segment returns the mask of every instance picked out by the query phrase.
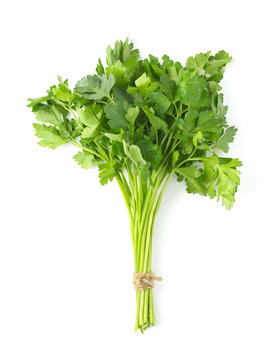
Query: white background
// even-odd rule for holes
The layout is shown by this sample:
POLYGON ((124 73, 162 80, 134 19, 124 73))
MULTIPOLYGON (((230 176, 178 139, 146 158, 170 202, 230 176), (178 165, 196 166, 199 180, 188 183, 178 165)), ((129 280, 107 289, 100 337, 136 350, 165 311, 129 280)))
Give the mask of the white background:
POLYGON ((167 359, 206 360, 274 360, 274 287, 273 202, 273 57, 273 14, 270 1, 120 1, 49 1, 5 1, 1 8, 1 65, 0 69, 1 115, 1 178, 0 309, 0 360, 8 360, 167 359), (113 183, 103 187, 99 184, 97 170, 84 171, 71 159, 76 150, 67 145, 54 151, 38 146, 32 127, 34 116, 26 106, 26 98, 42 96, 47 88, 57 81, 56 74, 69 79, 71 87, 84 75, 94 73, 98 57, 104 58, 106 46, 128 35, 135 43, 143 57, 151 53, 159 57, 166 53, 172 58, 184 62, 189 56, 201 51, 225 49, 233 56, 222 83, 225 101, 229 105, 228 122, 239 129, 229 154, 243 160, 241 183, 234 208, 229 212, 214 200, 186 194, 184 184, 171 182, 166 191, 158 216, 154 237, 153 270, 165 278, 154 290, 157 326, 143 334, 133 332, 135 313, 135 296, 132 286, 133 261, 127 212, 117 185, 113 183))

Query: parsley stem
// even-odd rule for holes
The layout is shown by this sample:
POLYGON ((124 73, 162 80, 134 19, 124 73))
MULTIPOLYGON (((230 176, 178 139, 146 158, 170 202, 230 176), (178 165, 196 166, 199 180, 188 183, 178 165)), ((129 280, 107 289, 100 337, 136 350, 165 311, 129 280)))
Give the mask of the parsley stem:
POLYGON ((70 106, 69 110, 73 117, 76 122, 80 128, 82 128, 83 131, 84 129, 84 127, 83 126, 75 115, 71 107, 70 106))
POLYGON ((109 158, 100 144, 95 140, 93 140, 93 141, 100 151, 106 162, 109 161, 109 158))
POLYGON ((198 158, 200 157, 196 158, 193 158, 189 157, 183 161, 179 164, 178 164, 177 168, 181 167, 185 162, 192 161, 196 161, 203 160, 203 158, 198 158))
POLYGON ((56 99, 54 99, 54 101, 65 109, 72 114, 73 117, 76 122, 81 129, 82 127, 82 131, 84 128, 75 115, 70 105, 68 109, 63 102, 59 101, 56 99))
POLYGON ((73 145, 80 149, 84 150, 96 156, 105 161, 105 159, 99 154, 93 150, 90 149, 79 144, 77 141, 73 140, 71 141, 70 141, 73 145))
POLYGON ((106 97, 109 99, 112 104, 115 104, 114 100, 111 98, 111 96, 106 97))
POLYGON ((131 193, 128 183, 124 175, 123 171, 120 172, 121 176, 122 179, 121 179, 124 186, 129 200, 130 200, 130 204, 132 204, 131 193))
MULTIPOLYGON (((149 183, 147 192, 143 190, 148 184, 141 182, 140 173, 138 177, 134 176, 134 195, 136 203, 135 214, 134 216, 135 220, 134 225, 137 229, 135 228, 133 233, 134 239, 133 244, 133 248, 135 263, 135 272, 151 272, 152 244, 153 230, 156 213, 157 213, 164 190, 173 173, 167 177, 168 173, 166 167, 164 167, 160 170, 152 171, 151 182, 149 183), (137 220, 135 216, 139 217, 137 220)), ((140 329, 142 333, 147 327, 155 324, 155 316, 153 306, 153 300, 152 289, 136 292, 136 317, 135 330, 140 329)))

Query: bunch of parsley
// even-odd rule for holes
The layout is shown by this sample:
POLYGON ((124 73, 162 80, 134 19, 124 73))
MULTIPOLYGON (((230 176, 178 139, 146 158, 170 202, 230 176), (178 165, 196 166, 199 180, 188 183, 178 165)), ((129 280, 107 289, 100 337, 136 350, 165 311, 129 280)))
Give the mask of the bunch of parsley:
MULTIPOLYGON (((235 201, 234 196, 240 181, 238 167, 242 165, 238 159, 219 156, 220 152, 227 152, 237 130, 234 126, 228 127, 226 120, 227 107, 223 103, 220 84, 226 64, 232 60, 228 53, 220 51, 213 57, 210 52, 198 54, 194 57, 189 57, 185 66, 172 60, 165 54, 160 61, 152 55, 142 61, 139 56, 139 52, 128 39, 124 42, 117 41, 113 49, 108 45, 105 68, 99 58, 95 75, 89 75, 81 79, 72 91, 68 85, 68 81, 60 78, 57 86, 51 86, 46 96, 29 100, 29 104, 38 121, 34 126, 37 135, 40 139, 39 145, 55 149, 64 143, 70 143, 80 150, 73 158, 85 170, 94 165, 98 165, 100 182, 103 186, 115 178, 122 192, 129 214, 136 273, 151 272, 152 235, 155 219, 165 188, 173 175, 180 181, 185 181, 187 192, 220 199, 226 208, 230 209, 235 201)), ((143 330, 155 323, 152 289, 136 292, 137 309, 135 330, 143 330)))

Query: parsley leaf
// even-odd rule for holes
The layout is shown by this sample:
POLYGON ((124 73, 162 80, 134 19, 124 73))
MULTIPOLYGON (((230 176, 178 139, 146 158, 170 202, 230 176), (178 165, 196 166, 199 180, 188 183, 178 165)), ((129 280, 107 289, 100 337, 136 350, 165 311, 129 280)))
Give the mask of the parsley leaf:
POLYGON ((202 160, 205 165, 205 177, 209 183, 209 187, 208 192, 211 198, 215 197, 216 193, 215 188, 218 187, 218 201, 222 196, 222 202, 224 206, 228 209, 230 209, 235 201, 234 195, 237 191, 237 187, 240 183, 240 171, 235 168, 242 166, 242 162, 237 159, 223 158, 218 158, 216 155, 211 157, 205 158, 202 160))
POLYGON ((91 154, 87 153, 80 151, 82 152, 78 152, 75 156, 74 154, 73 158, 83 169, 89 169, 95 162, 94 156, 91 154))
POLYGON ((151 163, 152 167, 153 168, 157 168, 158 164, 159 165, 163 158, 161 147, 158 145, 153 143, 149 136, 145 136, 144 139, 139 140, 137 144, 140 149, 145 160, 151 163))
POLYGON ((142 96, 146 98, 148 95, 150 93, 156 90, 158 87, 157 83, 152 83, 150 78, 149 77, 146 73, 143 73, 135 82, 136 87, 138 91, 142 96))
POLYGON ((198 75, 194 75, 194 73, 185 72, 182 77, 177 91, 177 95, 183 104, 190 106, 196 106, 203 107, 209 105, 209 100, 205 91, 207 86, 207 82, 203 78, 198 75))
POLYGON ((83 78, 78 82, 77 83, 75 87, 75 91, 79 93, 83 96, 89 99, 94 100, 99 100, 105 97, 108 98, 110 97, 110 92, 113 87, 115 83, 115 79, 113 75, 114 74, 110 74, 108 78, 107 75, 104 74, 100 76, 98 75, 91 76, 89 75, 83 78))
POLYGON ((177 89, 177 88, 176 84, 174 80, 170 79, 170 77, 165 72, 160 78, 160 83, 159 85, 164 94, 166 95, 168 99, 172 102, 174 101, 177 89))
POLYGON ((41 139, 38 143, 40 145, 44 147, 48 147, 52 149, 55 149, 61 145, 64 144, 68 141, 60 136, 57 130, 54 126, 47 126, 43 124, 33 124, 33 125, 35 129, 35 135, 41 139))
POLYGON ((116 174, 116 168, 117 162, 113 160, 114 161, 112 161, 105 163, 101 163, 98 165, 99 171, 100 184, 101 183, 103 185, 107 184, 110 181, 112 181, 116 174))
POLYGON ((108 104, 105 108, 105 113, 109 120, 109 124, 111 128, 119 128, 126 129, 128 125, 128 122, 126 116, 128 109, 128 103, 125 101, 119 101, 115 104, 108 104))
POLYGON ((198 193, 201 195, 205 196, 207 193, 206 186, 202 183, 200 179, 201 175, 201 171, 192 166, 188 166, 190 167, 176 168, 175 171, 176 173, 184 177, 186 182, 187 188, 186 188, 188 193, 198 193))
POLYGON ((38 121, 49 123, 53 125, 57 126, 61 123, 63 119, 63 115, 62 114, 56 105, 51 105, 39 104, 41 105, 36 105, 33 109, 34 114, 35 114, 38 121))
POLYGON ((227 153, 229 150, 229 143, 232 143, 234 139, 235 133, 236 135, 237 129, 233 126, 231 126, 226 129, 224 133, 217 141, 215 145, 215 148, 220 149, 224 152, 227 153))

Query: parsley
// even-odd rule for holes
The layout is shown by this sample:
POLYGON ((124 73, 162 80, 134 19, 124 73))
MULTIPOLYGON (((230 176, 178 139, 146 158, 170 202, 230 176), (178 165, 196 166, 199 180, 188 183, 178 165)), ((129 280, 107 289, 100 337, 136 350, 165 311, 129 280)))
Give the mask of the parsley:
MULTIPOLYGON (((220 151, 227 153, 236 133, 237 129, 233 126, 228 127, 226 120, 227 107, 223 103, 220 82, 223 77, 225 66, 232 60, 228 53, 221 51, 214 55, 210 52, 198 54, 188 58, 185 66, 172 60, 165 54, 161 60, 151 55, 147 59, 141 60, 138 51, 128 39, 124 42, 118 40, 113 48, 107 47, 106 68, 99 59, 95 75, 87 75, 78 82, 73 90, 69 88, 68 81, 58 77, 59 82, 57 86, 51 86, 46 95, 39 98, 29 99, 29 105, 38 120, 34 125, 36 136, 40 138, 39 145, 55 149, 65 143, 70 143, 79 149, 73 159, 85 170, 94 165, 98 166, 100 183, 104 185, 116 178, 123 195, 129 214, 135 263, 135 273, 151 272, 151 254, 153 227, 164 190, 172 176, 176 176, 178 181, 185 181, 187 192, 221 200, 223 205, 229 210, 235 202, 235 194, 240 181, 238 168, 243 164, 238 160, 220 156, 220 151)), ((137 292, 137 309, 135 330, 143 330, 155 323, 152 293, 152 289, 137 292)))

